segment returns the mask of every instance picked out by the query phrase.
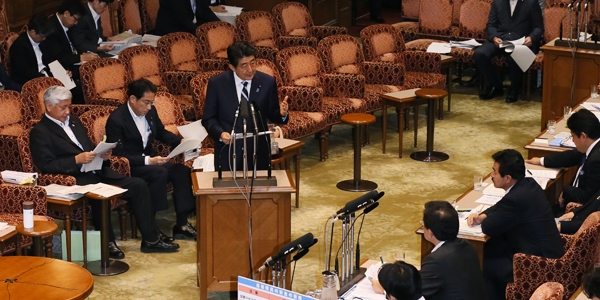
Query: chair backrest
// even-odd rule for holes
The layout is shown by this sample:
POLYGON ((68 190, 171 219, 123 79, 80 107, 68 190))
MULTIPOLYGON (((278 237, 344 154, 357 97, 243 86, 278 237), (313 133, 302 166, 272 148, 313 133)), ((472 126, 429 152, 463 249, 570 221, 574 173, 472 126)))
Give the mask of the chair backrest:
POLYGON ((199 73, 194 76, 190 82, 190 87, 192 91, 192 96, 196 113, 196 119, 201 119, 203 115, 204 107, 206 96, 206 91, 209 79, 214 76, 223 72, 221 71, 210 71, 199 73))
POLYGON ((364 57, 360 46, 355 38, 348 35, 336 35, 332 36, 326 37, 319 42, 317 50, 327 73, 361 74, 361 65, 364 61, 364 57))
POLYGON ((5 2, 7 1, 0 1, 0 40, 3 40, 10 30, 9 28, 8 19, 6 11, 6 7, 5 2))
POLYGON ((204 23, 196 28, 196 35, 200 43, 202 53, 204 58, 216 58, 227 59, 227 48, 236 41, 238 40, 237 32, 234 26, 228 22, 218 21, 204 23))
POLYGON ((275 20, 271 13, 263 11, 251 11, 247 12, 244 12, 236 18, 236 25, 240 36, 240 40, 248 41, 250 43, 256 46, 261 46, 276 49, 278 49, 277 38, 279 34, 275 24, 275 20))
POLYGON ((277 54, 276 63, 282 78, 283 85, 296 86, 308 86, 319 87, 321 86, 320 77, 321 74, 325 73, 323 63, 319 57, 316 49, 306 46, 296 46, 280 50, 277 54))
POLYGON ((277 87, 281 87, 282 85, 282 80, 278 70, 275 64, 272 62, 268 60, 264 59, 256 59, 256 69, 275 78, 277 87))
POLYGON ((558 2, 554 4, 547 4, 544 10, 544 41, 548 42, 560 36, 560 25, 562 20, 563 32, 563 36, 569 38, 569 26, 570 18, 564 16, 568 14, 567 8, 566 10, 567 3, 558 2))
POLYGON ((27 123, 28 123, 30 112, 26 106, 25 101, 20 93, 13 91, 2 90, 0 93, 0 134, 2 135, 17 136, 21 134, 25 128, 27 123))
POLYGON ((113 22, 116 22, 117 15, 117 11, 116 10, 113 6, 118 4, 119 3, 114 3, 107 6, 107 7, 101 15, 101 23, 103 31, 103 35, 109 37, 113 36, 119 33, 117 28, 113 28, 113 22))
POLYGON ((451 31, 453 12, 453 7, 452 0, 429 0, 427 1, 421 1, 419 13, 419 26, 421 34, 441 36, 451 36, 451 31))
POLYGON ((460 18, 460 8, 464 0, 452 0, 453 8, 452 18, 452 22, 454 25, 458 25, 460 18))
POLYGON ((83 64, 80 68, 80 73, 84 96, 86 103, 93 105, 95 100, 103 98, 115 99, 123 103, 127 100, 127 85, 130 81, 124 65, 120 60, 112 58, 99 58, 83 64))
POLYGON ((141 15, 140 10, 140 5, 139 0, 121 0, 118 7, 119 27, 124 31, 130 30, 134 33, 139 34, 144 34, 145 32, 143 27, 141 15))
POLYGON ((30 149, 30 134, 31 128, 25 130, 18 136, 17 141, 18 146, 19 150, 19 155, 21 159, 22 169, 23 172, 40 172, 40 170, 34 165, 30 149))
POLYGON ((402 10, 402 17, 403 19, 407 19, 418 20, 419 18, 420 4, 421 0, 404 0, 401 2, 402 10))
POLYGON ((563 284, 565 291, 565 297, 570 297, 577 289, 580 285, 582 275, 593 265, 596 260, 600 245, 600 212, 594 212, 588 216, 578 231, 573 236, 574 241, 566 252, 563 258, 568 257, 570 261, 565 261, 568 265, 572 265, 569 274, 561 274, 561 281, 567 277, 569 277, 568 284, 563 284))
POLYGON ((307 8, 302 4, 298 2, 284 2, 276 5, 272 8, 272 12, 279 30, 279 34, 283 36, 301 36, 306 37, 311 36, 309 29, 314 24, 311 16, 307 8))
POLYGON ((147 33, 153 31, 155 27, 158 10, 160 6, 159 0, 140 0, 140 9, 142 18, 142 22, 147 33))
POLYGON ((22 94, 25 101, 30 112, 30 120, 34 120, 36 121, 41 119, 45 112, 44 98, 44 94, 47 89, 52 86, 63 86, 61 81, 53 77, 39 77, 28 81, 23 85, 22 90, 22 94))
POLYGON ((562 300, 563 298, 564 289, 563 285, 557 282, 547 282, 538 287, 533 294, 528 300, 562 300))
POLYGON ((10 62, 9 51, 10 47, 14 41, 18 38, 19 34, 12 32, 8 32, 10 33, 7 33, 3 40, 0 50, 1 59, 4 66, 4 68, 7 74, 10 75, 10 62))
POLYGON ((400 31, 391 25, 385 24, 377 24, 366 27, 361 30, 360 34, 363 45, 364 56, 367 61, 386 61, 404 64, 404 57, 402 53, 405 49, 405 45, 403 37, 400 31))
POLYGON ((130 47, 123 50, 119 53, 119 58, 123 63, 126 69, 129 73, 130 80, 133 81, 143 78, 147 79, 152 82, 157 86, 163 86, 163 83, 160 72, 161 57, 158 50, 154 47, 147 45, 141 45, 139 46, 130 47))
POLYGON ((22 206, 24 201, 30 201, 34 203, 33 214, 40 216, 47 216, 47 209, 46 192, 44 188, 40 186, 26 186, 2 183, 0 186, 0 193, 3 197, 0 197, 0 214, 21 214, 23 210, 22 206))
POLYGON ((491 0, 463 0, 460 10, 459 31, 460 37, 465 38, 481 40, 485 40, 487 37, 486 29, 489 12, 491 8, 491 0))
POLYGON ((116 108, 116 107, 105 106, 92 109, 86 112, 79 116, 79 118, 86 129, 89 137, 94 144, 97 144, 102 141, 106 131, 105 130, 106 122, 109 116, 116 108))
POLYGON ((178 32, 174 33, 170 33, 161 37, 157 43, 157 47, 162 58, 161 63, 161 72, 174 71, 192 71, 196 72, 201 70, 200 68, 199 61, 202 56, 199 41, 194 35, 184 32, 178 32))
POLYGON ((181 108, 177 100, 174 96, 169 93, 165 92, 157 92, 154 102, 154 106, 156 107, 158 115, 166 130, 167 130, 177 135, 179 135, 177 128, 177 126, 181 126, 186 124, 186 122, 181 108))

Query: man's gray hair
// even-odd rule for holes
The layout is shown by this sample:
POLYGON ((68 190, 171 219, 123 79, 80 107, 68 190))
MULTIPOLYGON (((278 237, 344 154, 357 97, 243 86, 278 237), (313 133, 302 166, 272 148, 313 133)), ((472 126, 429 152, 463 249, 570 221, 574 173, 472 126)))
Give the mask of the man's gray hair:
POLYGON ((54 105, 61 101, 68 100, 72 99, 72 94, 68 88, 61 86, 51 86, 45 91, 44 96, 44 102, 45 104, 54 105))

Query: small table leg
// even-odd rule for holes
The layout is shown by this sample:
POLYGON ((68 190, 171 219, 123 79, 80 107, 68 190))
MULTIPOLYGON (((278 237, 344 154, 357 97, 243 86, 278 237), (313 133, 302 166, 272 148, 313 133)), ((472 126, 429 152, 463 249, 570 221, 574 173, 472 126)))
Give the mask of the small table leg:
POLYGON ((42 237, 40 236, 34 236, 36 237, 32 237, 33 241, 33 243, 34 255, 37 256, 43 257, 45 256, 43 252, 43 246, 42 237))
POLYGON ((125 272, 129 269, 129 265, 126 263, 121 261, 111 260, 109 258, 108 247, 108 232, 108 217, 109 209, 108 202, 111 201, 107 199, 102 201, 101 208, 102 209, 101 216, 102 218, 101 223, 101 260, 97 261, 89 262, 87 265, 87 270, 94 275, 105 276, 117 275, 125 272))
POLYGON ((82 215, 82 232, 83 252, 83 257, 84 267, 87 263, 87 214, 86 210, 87 206, 87 199, 85 196, 83 200, 82 215))
POLYGON ((71 262, 71 227, 70 212, 72 211, 68 210, 70 211, 66 214, 65 223, 65 225, 67 249, 67 261, 71 262))
POLYGON ((357 125, 354 128, 354 175, 352 180, 345 180, 337 183, 337 188, 348 191, 368 191, 376 189, 378 185, 371 181, 365 180, 361 180, 361 126, 357 125))
POLYGON ((435 98, 429 98, 428 101, 427 127, 427 142, 426 151, 421 151, 413 152, 410 156, 412 159, 427 162, 439 162, 447 160, 450 156, 445 153, 441 152, 433 151, 434 135, 435 113, 435 98))
POLYGON ((385 104, 385 100, 383 100, 384 102, 383 108, 382 123, 382 153, 384 153, 385 155, 386 149, 386 142, 387 122, 387 110, 388 106, 385 104))
POLYGON ((403 108, 399 108, 398 115, 398 123, 399 143, 399 158, 402 158, 403 146, 403 132, 404 128, 400 125, 403 124, 404 124, 404 119, 405 117, 403 108))

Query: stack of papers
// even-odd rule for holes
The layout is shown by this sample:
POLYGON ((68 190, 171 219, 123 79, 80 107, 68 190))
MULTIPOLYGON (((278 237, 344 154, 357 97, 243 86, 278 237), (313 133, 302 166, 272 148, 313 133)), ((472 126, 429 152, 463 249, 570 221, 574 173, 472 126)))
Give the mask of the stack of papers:
POLYGON ((100 155, 107 151, 116 147, 117 143, 110 143, 100 142, 93 151, 96 155, 94 158, 90 163, 82 165, 81 172, 86 172, 91 171, 100 170, 104 161, 100 155))
POLYGON ((558 169, 527 169, 526 176, 526 177, 530 177, 532 178, 545 190, 550 179, 554 179, 556 178, 559 171, 558 169))
POLYGON ((489 184, 483 191, 482 193, 485 195, 489 195, 494 196, 503 197, 505 194, 506 193, 504 189, 499 188, 495 188, 495 187, 493 184, 489 184))
POLYGON ((432 42, 428 47, 426 51, 426 52, 433 53, 446 54, 450 53, 451 49, 451 44, 447 43, 432 42))
POLYGON ((137 34, 133 34, 130 29, 118 35, 112 37, 110 41, 102 42, 101 41, 100 45, 104 45, 109 44, 109 45, 114 45, 114 49, 106 53, 113 55, 117 55, 124 49, 133 46, 142 44, 142 36, 137 34))
MULTIPOLYGON (((192 123, 185 125, 176 127, 181 135, 182 135, 183 139, 179 145, 169 153, 168 158, 172 158, 187 151, 194 150, 200 150, 202 142, 208 135, 207 130, 201 125, 201 119, 192 123)), ((194 157, 198 156, 199 151, 197 151, 195 156, 190 155, 186 155, 186 161, 194 157)))
POLYGON ((450 43, 451 47, 456 48, 463 48, 472 49, 476 47, 483 45, 474 39, 469 39, 471 40, 461 41, 450 41, 450 43))
POLYGON ((47 195, 49 198, 53 198, 70 201, 72 200, 76 200, 84 196, 82 195, 84 194, 74 193, 66 194, 60 192, 64 189, 69 187, 67 186, 55 184, 52 184, 47 186, 42 186, 46 191, 47 195))
POLYGON ((214 154, 206 154, 208 155, 201 156, 195 159, 193 163, 193 168, 194 170, 198 170, 202 169, 204 173, 205 172, 211 172, 215 171, 214 164, 214 154))
POLYGON ((521 39, 510 41, 504 41, 499 47, 505 49, 506 53, 511 53, 511 57, 517 64, 521 68, 523 72, 527 71, 537 56, 532 52, 530 48, 524 45, 525 37, 519 38, 521 39))
POLYGON ((90 193, 98 195, 102 197, 107 198, 126 192, 128 190, 119 187, 106 184, 102 183, 97 183, 95 184, 91 184, 82 186, 78 185, 68 186, 64 188, 57 191, 57 193, 64 194, 79 194, 84 195, 82 194, 90 193))
POLYGON ((145 45, 149 45, 155 47, 157 47, 157 43, 161 36, 154 35, 150 34, 144 34, 142 37, 142 44, 145 45))
POLYGON ((476 225, 472 227, 468 226, 467 221, 467 217, 471 214, 476 213, 474 214, 478 214, 486 210, 486 209, 490 207, 486 205, 479 205, 468 213, 462 214, 459 217, 459 233, 462 234, 480 236, 484 236, 484 233, 482 232, 481 225, 476 225))
POLYGON ((235 21, 237 16, 241 14, 243 8, 241 7, 230 6, 226 5, 221 5, 226 8, 226 12, 215 12, 215 15, 222 21, 227 22, 235 26, 236 25, 235 21))
POLYGON ((1 172, 0 173, 4 182, 6 182, 16 184, 26 184, 33 183, 38 176, 38 173, 30 173, 14 171, 6 170, 1 172))
POLYGON ((8 223, 4 222, 0 222, 0 231, 4 230, 4 229, 8 228, 8 223))

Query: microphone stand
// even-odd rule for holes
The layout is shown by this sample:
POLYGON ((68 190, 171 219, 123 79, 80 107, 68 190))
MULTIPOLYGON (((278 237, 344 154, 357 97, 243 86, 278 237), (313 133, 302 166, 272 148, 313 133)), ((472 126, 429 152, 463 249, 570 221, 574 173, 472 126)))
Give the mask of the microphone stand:
POLYGON ((580 16, 580 5, 582 0, 578 0, 574 7, 575 7, 576 18, 577 24, 577 29, 576 36, 578 42, 579 40, 579 36, 581 27, 580 16))
POLYGON ((257 155, 256 157, 257 150, 257 146, 258 130, 254 106, 252 102, 249 103, 249 104, 251 111, 252 120, 254 125, 253 146, 253 158, 252 156, 253 162, 253 178, 256 179, 257 167, 257 155))
MULTIPOLYGON (((243 141, 243 179, 247 181, 248 161, 247 160, 247 143, 246 139, 247 133, 247 121, 244 117, 243 122, 243 137, 242 135, 243 141)), ((246 184, 247 186, 247 182, 246 181, 246 184)))
POLYGON ((231 169, 233 170, 233 180, 235 181, 237 178, 236 167, 237 163, 236 138, 235 128, 240 109, 240 105, 238 105, 238 108, 236 112, 234 123, 230 140, 233 141, 230 143, 233 150, 233 165, 231 169))
POLYGON ((584 26, 584 44, 587 44, 588 24, 588 17, 589 19, 588 11, 589 1, 587 0, 582 0, 580 1, 585 1, 584 6, 585 21, 584 26))

